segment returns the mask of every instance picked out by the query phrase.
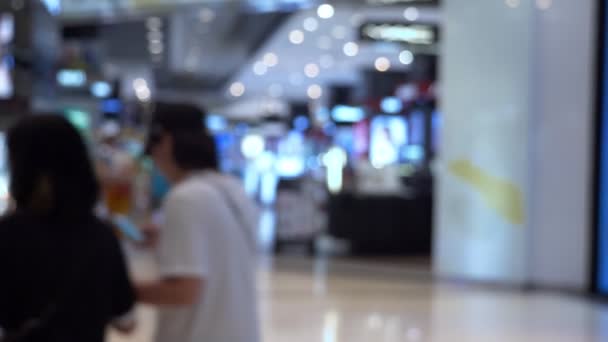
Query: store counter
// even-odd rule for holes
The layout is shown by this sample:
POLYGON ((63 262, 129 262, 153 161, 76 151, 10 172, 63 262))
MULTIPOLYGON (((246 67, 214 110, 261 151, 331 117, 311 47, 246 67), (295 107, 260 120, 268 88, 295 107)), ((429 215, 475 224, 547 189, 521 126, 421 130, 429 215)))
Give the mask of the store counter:
POLYGON ((330 197, 329 203, 329 215, 328 232, 331 236, 349 241, 354 254, 413 255, 429 255, 431 251, 432 227, 432 196, 426 195, 399 196, 395 195, 358 195, 345 193, 330 197))

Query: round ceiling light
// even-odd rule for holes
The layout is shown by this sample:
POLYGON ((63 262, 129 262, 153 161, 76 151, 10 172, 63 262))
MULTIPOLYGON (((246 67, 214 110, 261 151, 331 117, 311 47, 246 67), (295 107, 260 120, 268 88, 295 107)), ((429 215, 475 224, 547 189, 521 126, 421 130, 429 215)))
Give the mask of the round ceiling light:
POLYGON ((408 7, 404 12, 404 18, 409 21, 415 21, 419 19, 419 10, 415 7, 408 7))
POLYGON ((266 53, 263 58, 263 63, 268 67, 273 67, 277 65, 279 61, 278 56, 274 53, 268 52, 270 53, 266 53))
POLYGON ((318 16, 323 19, 329 19, 333 17, 335 13, 335 10, 333 6, 329 4, 323 4, 318 7, 317 12, 318 16))
POLYGON ((312 17, 308 17, 310 18, 306 18, 303 22, 303 27, 306 31, 313 32, 317 30, 319 25, 317 19, 316 19, 312 17))
POLYGON ((349 42, 345 44, 343 48, 343 51, 346 56, 353 57, 358 55, 359 51, 359 45, 354 42, 349 42))
POLYGON ((307 90, 307 94, 310 99, 316 100, 320 98, 321 98, 323 92, 321 86, 317 85, 318 84, 314 84, 310 86, 309 86, 307 90))
POLYGON ((314 78, 318 76, 320 72, 319 66, 318 65, 313 63, 310 63, 305 66, 304 71, 305 75, 310 78, 314 78))
POLYGON ((376 59, 375 64, 375 68, 380 72, 385 72, 389 70, 391 66, 390 60, 388 58, 384 57, 380 57, 376 59))
POLYGON ((237 97, 244 95, 245 91, 245 87, 243 83, 239 82, 234 82, 230 87, 229 91, 232 96, 237 97))
POLYGON ((408 50, 403 50, 399 55, 399 60, 402 64, 407 65, 408 65, 412 64, 414 60, 414 56, 412 52, 408 50))
POLYGON ((263 62, 259 61, 253 64, 253 71, 256 75, 261 76, 267 73, 268 69, 267 65, 263 62))
POLYGON ((300 30, 292 30, 289 35, 289 39, 292 44, 298 45, 303 43, 304 41, 304 33, 300 30))

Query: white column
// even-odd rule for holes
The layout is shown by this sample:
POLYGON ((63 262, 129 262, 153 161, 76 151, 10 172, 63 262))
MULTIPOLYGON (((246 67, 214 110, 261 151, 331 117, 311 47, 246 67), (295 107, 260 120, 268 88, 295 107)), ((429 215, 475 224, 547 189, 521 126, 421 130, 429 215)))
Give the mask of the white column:
POLYGON ((437 170, 438 185, 435 236, 435 269, 439 276, 521 285, 533 283, 555 286, 583 286, 587 264, 587 194, 589 154, 588 140, 592 98, 591 85, 592 19, 591 0, 571 2, 552 0, 470 0, 464 6, 460 0, 445 0, 444 5, 445 22, 442 61, 442 104, 444 115, 443 143, 437 170))

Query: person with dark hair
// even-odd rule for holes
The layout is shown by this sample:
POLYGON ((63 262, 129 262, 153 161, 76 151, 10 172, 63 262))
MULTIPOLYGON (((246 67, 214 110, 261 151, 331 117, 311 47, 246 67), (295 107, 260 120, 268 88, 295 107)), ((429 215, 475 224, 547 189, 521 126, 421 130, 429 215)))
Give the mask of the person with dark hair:
POLYGON ((73 126, 61 116, 41 115, 24 118, 9 130, 7 142, 11 177, 10 190, 16 206, 12 212, 0 220, 0 268, 3 273, 0 290, 0 341, 21 342, 103 341, 107 326, 112 325, 125 333, 134 328, 134 321, 128 317, 135 303, 135 294, 130 282, 122 250, 112 228, 94 217, 94 208, 98 201, 99 187, 84 141, 73 126))
POLYGON ((201 341, 218 342, 259 342, 259 336, 253 261, 255 248, 254 230, 257 224, 257 210, 238 181, 219 173, 217 155, 213 138, 203 125, 204 113, 194 106, 162 104, 157 106, 151 125, 146 150, 157 166, 172 184, 172 188, 166 198, 163 206, 164 222, 159 236, 158 253, 160 279, 150 283, 143 283, 136 286, 139 300, 144 303, 158 306, 160 310, 156 342, 197 342, 201 341))

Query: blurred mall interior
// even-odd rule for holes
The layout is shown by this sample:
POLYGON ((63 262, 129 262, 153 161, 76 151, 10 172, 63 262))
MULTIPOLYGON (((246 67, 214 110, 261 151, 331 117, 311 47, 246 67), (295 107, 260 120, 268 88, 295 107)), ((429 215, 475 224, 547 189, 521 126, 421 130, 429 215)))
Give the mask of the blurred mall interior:
MULTIPOLYGON (((259 230, 259 294, 264 341, 388 341, 608 341, 608 234, 608 73, 606 1, 582 0, 192 0, 1 0, 0 5, 0 130, 4 131, 17 117, 46 113, 63 115, 80 130, 93 150, 101 148, 108 137, 117 137, 117 147, 137 163, 128 199, 106 195, 110 208, 137 221, 159 207, 158 173, 149 160, 141 158, 146 127, 157 101, 192 103, 206 109, 205 125, 215 135, 222 171, 238 177, 261 211, 259 230)), ((133 337, 111 335, 111 341, 151 341, 155 310, 143 306, 137 310, 141 323, 133 337)), ((155 273, 152 258, 126 244, 132 271, 146 277, 155 273)), ((7 162, 3 148, 0 157, 1 210, 7 210, 9 197, 7 162)))

